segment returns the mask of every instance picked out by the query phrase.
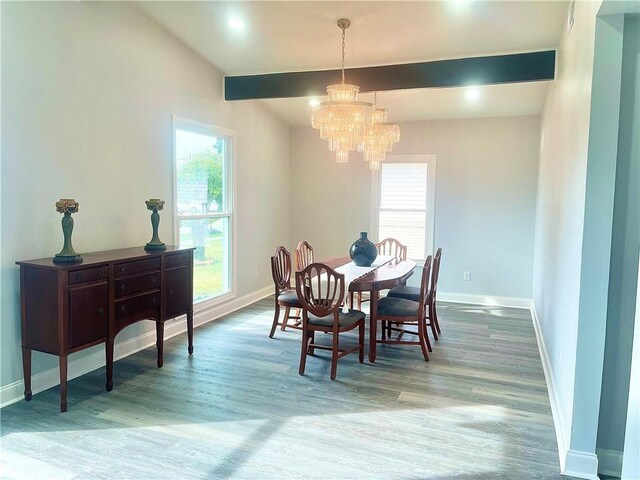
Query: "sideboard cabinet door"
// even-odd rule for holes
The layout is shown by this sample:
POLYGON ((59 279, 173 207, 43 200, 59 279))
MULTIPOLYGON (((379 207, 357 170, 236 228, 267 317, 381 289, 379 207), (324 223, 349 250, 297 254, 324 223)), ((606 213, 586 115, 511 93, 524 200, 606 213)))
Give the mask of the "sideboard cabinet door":
POLYGON ((190 267, 187 265, 180 267, 166 270, 165 294, 166 296, 166 317, 171 318, 188 312, 192 304, 192 300, 190 296, 190 267))
POLYGON ((104 283, 95 285, 71 288, 69 295, 69 350, 83 345, 101 340, 105 341, 108 336, 108 318, 109 292, 107 283, 104 283))

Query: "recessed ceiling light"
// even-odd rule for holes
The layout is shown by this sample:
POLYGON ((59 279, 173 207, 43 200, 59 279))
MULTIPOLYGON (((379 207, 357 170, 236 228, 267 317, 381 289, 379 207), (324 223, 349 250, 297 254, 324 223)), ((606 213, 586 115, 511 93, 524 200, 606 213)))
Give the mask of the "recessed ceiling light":
POLYGON ((470 87, 466 89, 465 96, 468 100, 477 100, 480 96, 480 92, 478 88, 476 87, 470 87))
POLYGON ((320 103, 320 101, 316 99, 312 99, 309 101, 309 105, 312 107, 318 106, 320 103))
POLYGON ((232 18, 228 20, 228 24, 230 28, 236 31, 243 31, 245 28, 245 23, 242 19, 236 18, 232 18))

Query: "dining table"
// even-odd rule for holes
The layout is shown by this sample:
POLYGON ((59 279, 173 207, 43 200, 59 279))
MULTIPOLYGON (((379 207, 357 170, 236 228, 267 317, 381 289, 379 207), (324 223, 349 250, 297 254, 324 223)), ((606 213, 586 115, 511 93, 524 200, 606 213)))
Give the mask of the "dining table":
MULTIPOLYGON (((377 307, 380 291, 393 288, 398 285, 404 284, 414 271, 416 264, 413 260, 394 257, 385 257, 375 265, 372 270, 351 280, 348 287, 350 305, 353 306, 354 294, 358 292, 370 292, 370 316, 369 343, 368 358, 372 364, 376 359, 377 317, 377 307)), ((352 260, 348 257, 337 257, 322 262, 339 271, 353 264, 352 260)))

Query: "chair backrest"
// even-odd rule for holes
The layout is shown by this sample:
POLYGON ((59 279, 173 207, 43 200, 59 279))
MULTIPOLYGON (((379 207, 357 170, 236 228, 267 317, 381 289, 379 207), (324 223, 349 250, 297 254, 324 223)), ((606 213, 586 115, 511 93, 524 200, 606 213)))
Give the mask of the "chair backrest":
POLYGON ((430 303, 431 299, 433 284, 432 284, 430 289, 429 281, 431 276, 432 270, 432 257, 430 254, 425 261, 423 268, 421 280, 420 292, 419 305, 419 309, 422 317, 424 314, 424 309, 430 303))
POLYGON ((304 269, 309 265, 314 262, 314 254, 313 249, 309 243, 303 240, 299 242, 297 246, 295 251, 296 259, 296 270, 300 271, 304 269))
POLYGON ((311 263, 301 271, 297 271, 295 275, 296 281, 296 288, 298 299, 303 308, 304 312, 311 312, 314 316, 323 317, 333 313, 337 319, 337 312, 344 298, 345 292, 345 279, 344 275, 337 272, 327 265, 320 263, 311 263))
POLYGON ((274 256, 271 257, 271 270, 275 288, 277 294, 285 290, 291 289, 291 256, 284 246, 280 246, 276 248, 274 256))
POLYGON ((432 300, 435 301, 438 281, 442 252, 442 248, 438 248, 435 255, 433 263, 431 284, 432 300))
POLYGON ((393 256, 397 258, 402 260, 406 260, 407 256, 407 247, 399 242, 397 239, 391 238, 387 238, 376 244, 376 246, 380 255, 386 255, 393 256))

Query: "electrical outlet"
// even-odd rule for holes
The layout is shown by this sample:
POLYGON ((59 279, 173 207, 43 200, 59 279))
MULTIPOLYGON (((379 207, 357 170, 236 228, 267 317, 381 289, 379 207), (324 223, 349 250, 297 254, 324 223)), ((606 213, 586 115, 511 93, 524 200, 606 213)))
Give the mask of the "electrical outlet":
POLYGON ((257 278, 258 276, 258 269, 256 266, 254 269, 254 277, 257 278))
POLYGON ((463 280, 466 281, 470 281, 470 273, 469 271, 465 271, 463 275, 463 280))

